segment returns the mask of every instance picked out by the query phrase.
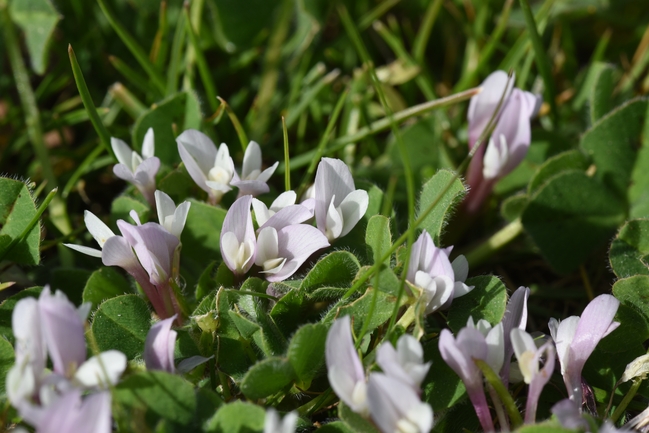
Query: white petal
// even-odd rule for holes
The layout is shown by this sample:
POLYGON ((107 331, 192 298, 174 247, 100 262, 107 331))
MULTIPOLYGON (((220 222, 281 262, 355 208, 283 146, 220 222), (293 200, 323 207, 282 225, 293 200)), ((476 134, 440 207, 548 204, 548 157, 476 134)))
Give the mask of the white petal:
POLYGON ((255 263, 259 266, 263 266, 265 262, 278 258, 278 235, 276 230, 272 227, 267 227, 260 230, 257 240, 257 253, 255 263))
POLYGON ((142 225, 140 220, 139 216, 135 210, 131 210, 129 213, 129 215, 134 222, 135 222, 137 226, 142 225))
POLYGON ((111 138, 111 146, 119 163, 123 164, 129 168, 131 168, 132 156, 132 149, 122 140, 112 137, 111 138))
POLYGON ((502 322, 500 322, 489 331, 485 338, 488 348, 487 362, 496 373, 498 373, 502 367, 504 362, 504 339, 502 322))
POLYGON ((64 243, 65 246, 72 249, 87 255, 94 257, 101 258, 102 256, 102 251, 97 249, 87 247, 79 245, 74 244, 70 244, 64 243))
POLYGON ((97 242, 102 249, 105 243, 108 238, 115 236, 115 235, 111 229, 99 219, 99 218, 89 211, 84 211, 84 221, 87 228, 90 233, 97 242))
POLYGON ((177 237, 180 238, 182 232, 186 223, 187 218, 191 205, 190 201, 184 201, 175 210, 170 232, 177 237))
POLYGON ((295 204, 297 199, 296 192, 291 190, 292 191, 286 191, 280 194, 272 203, 269 209, 276 212, 287 206, 295 204))
POLYGON ((349 233, 365 214, 369 204, 369 197, 367 192, 363 190, 355 190, 344 198, 344 199, 339 206, 343 221, 343 228, 339 237, 344 236, 349 233))
POLYGON ((252 201, 252 206, 254 211, 256 220, 259 227, 263 226, 270 217, 272 216, 265 204, 259 200, 254 197, 252 201))
POLYGON ((561 367, 562 375, 565 373, 569 363, 569 358, 570 346, 573 340, 579 321, 579 316, 571 316, 560 322, 556 331, 556 337, 553 337, 556 346, 557 352, 561 367))
POLYGON ((483 176, 487 179, 495 179, 501 175, 509 157, 507 141, 504 135, 500 135, 500 137, 491 138, 486 149, 483 161, 483 176))
POLYGON ((154 194, 155 198, 157 214, 159 223, 163 226, 167 217, 173 215, 176 209, 175 203, 173 201, 167 194, 160 190, 156 190, 154 194))
POLYGON ((126 357, 123 353, 116 350, 109 350, 92 357, 79 367, 75 375, 75 380, 83 386, 87 388, 98 386, 105 387, 108 385, 115 385, 126 368, 127 361, 126 357))
POLYGON ((330 242, 336 239, 341 235, 343 228, 343 222, 342 217, 339 212, 336 208, 334 204, 335 198, 335 194, 331 200, 329 207, 328 206, 326 217, 325 234, 330 242))
MULTIPOLYGON (((468 261, 464 255, 460 255, 455 258, 451 264, 454 272, 456 282, 465 282, 468 276, 469 268, 468 261)), ((457 294, 454 296, 458 296, 457 294)))
POLYGON ((250 180, 249 176, 254 170, 261 171, 262 161, 262 156, 260 146, 254 141, 250 141, 248 145, 244 154, 241 179, 250 180))
POLYGON ((144 159, 150 158, 154 156, 155 145, 154 144, 154 130, 150 127, 147 131, 144 138, 142 146, 142 155, 144 159))
POLYGON ((274 164, 263 171, 257 176, 256 180, 263 182, 267 182, 275 171, 278 166, 279 162, 275 162, 274 164))

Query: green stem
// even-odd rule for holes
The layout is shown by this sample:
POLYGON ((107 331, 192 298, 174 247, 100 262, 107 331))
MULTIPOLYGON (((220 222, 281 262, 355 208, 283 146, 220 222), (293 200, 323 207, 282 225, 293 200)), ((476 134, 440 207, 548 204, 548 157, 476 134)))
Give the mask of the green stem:
POLYGON ((367 28, 378 19, 399 2, 401 0, 386 0, 379 3, 376 7, 360 18, 358 26, 359 30, 364 30, 367 28))
POLYGON ((287 128, 285 118, 286 117, 282 116, 282 124, 284 144, 284 151, 285 165, 287 168, 285 171, 285 191, 291 191, 290 170, 289 145, 287 128))
POLYGON ((224 107, 225 111, 228 115, 235 129, 244 153, 245 153, 247 146, 249 142, 248 138, 238 118, 227 102, 221 97, 217 96, 217 98, 221 103, 224 107))
POLYGON ((614 423, 620 418, 631 401, 637 392, 642 382, 641 378, 633 381, 633 383, 631 387, 623 399, 610 418, 613 423, 614 423))
POLYGON ((43 174, 43 178, 48 182, 49 186, 53 188, 57 186, 57 180, 51 165, 47 148, 44 141, 43 136, 40 116, 34 92, 31 86, 29 76, 20 51, 19 43, 16 36, 14 25, 9 14, 8 8, 4 3, 0 5, 1 24, 4 30, 4 39, 16 86, 25 114, 25 121, 28 135, 40 164, 43 174))
POLYGON ((147 111, 147 107, 132 93, 121 83, 117 82, 111 87, 109 91, 116 101, 120 103, 125 111, 131 115, 134 120, 138 119, 143 114, 147 111))
MULTIPOLYGON (((469 99, 480 92, 482 88, 473 88, 463 92, 413 106, 396 113, 391 118, 387 116, 374 122, 367 126, 359 129, 356 133, 338 138, 334 140, 330 147, 323 149, 322 154, 330 154, 343 148, 348 144, 360 141, 374 134, 387 130, 391 125, 392 121, 397 122, 402 122, 412 117, 424 114, 430 111, 458 103, 469 99)), ((296 157, 291 160, 291 166, 295 169, 308 165, 314 158, 316 151, 314 150, 302 154, 296 157)), ((285 169, 284 165, 280 165, 277 170, 280 174, 285 169)))
POLYGON ((524 17, 529 35, 535 55, 537 66, 545 85, 545 95, 546 99, 550 105, 555 129, 557 126, 558 118, 558 114, 555 96, 555 88, 553 80, 550 62, 538 31, 535 19, 527 0, 520 0, 521 9, 524 17))
POLYGON ((466 258, 471 268, 485 262, 495 252, 506 245, 517 237, 523 230, 523 226, 520 219, 516 219, 493 235, 485 242, 473 250, 466 254, 466 258))
POLYGON ((195 58, 208 101, 208 103, 214 113, 218 107, 217 96, 217 92, 205 57, 201 49, 197 34, 196 33, 193 28, 189 14, 188 6, 184 6, 185 21, 191 44, 192 45, 195 58))
POLYGON ((433 27, 443 3, 443 0, 434 0, 429 4, 421 24, 420 29, 415 38, 413 45, 412 55, 418 64, 423 64, 425 60, 425 53, 427 44, 433 27))
POLYGON ((524 423, 521 416, 512 397, 502 382, 500 378, 485 361, 478 359, 474 359, 475 363, 482 372, 489 385, 491 385, 504 405, 512 422, 512 427, 515 429, 524 423))

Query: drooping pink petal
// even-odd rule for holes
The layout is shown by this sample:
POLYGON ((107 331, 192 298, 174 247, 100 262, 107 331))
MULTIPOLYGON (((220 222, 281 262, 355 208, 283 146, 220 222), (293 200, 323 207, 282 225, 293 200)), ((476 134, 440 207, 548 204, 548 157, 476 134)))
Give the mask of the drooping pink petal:
POLYGON ((152 326, 148 333, 146 338, 144 352, 143 356, 148 370, 162 370, 171 373, 175 373, 174 355, 174 351, 177 332, 171 329, 176 316, 174 316, 159 322, 152 326))
POLYGON ((371 417, 381 432, 386 433, 401 432, 405 431, 410 432, 428 433, 433 425, 433 410, 428 404, 421 402, 418 395, 412 387, 396 378, 380 373, 372 373, 369 378, 368 387, 368 403, 371 417))
POLYGON ((116 164, 113 168, 113 172, 115 176, 130 183, 135 183, 135 178, 133 173, 127 165, 123 164, 116 164))
POLYGON ((260 228, 261 229, 268 227, 272 227, 278 230, 288 226, 303 223, 312 217, 312 214, 307 207, 299 204, 295 205, 289 205, 278 211, 267 220, 260 228))
POLYGON ((267 275, 267 280, 273 282, 285 280, 295 273, 300 266, 313 254, 319 250, 328 247, 329 243, 324 235, 320 232, 315 227, 304 224, 298 224, 286 227, 278 231, 278 257, 287 258, 286 262, 280 271, 272 275, 267 275))
POLYGON ((554 370, 555 360, 556 356, 554 346, 552 341, 548 341, 542 346, 536 350, 532 361, 535 365, 536 369, 529 386, 526 406, 525 423, 534 423, 536 420, 536 412, 539 398, 544 387, 550 379, 554 370), (541 362, 541 358, 545 358, 545 364, 539 371, 538 366, 541 362))
POLYGON ((84 324, 78 314, 75 306, 62 294, 52 295, 48 287, 45 287, 39 298, 38 302, 43 332, 55 373, 65 376, 70 376, 86 359, 86 345, 84 333, 84 324))
POLYGON ((270 191, 270 189, 266 182, 254 179, 256 180, 237 180, 239 181, 231 180, 230 185, 238 188, 241 196, 247 195, 256 196, 266 193, 270 191))
POLYGON ((350 316, 344 316, 334 321, 328 333, 326 341, 326 363, 328 371, 328 380, 337 396, 359 414, 367 413, 367 394, 364 370, 352 339, 350 316))

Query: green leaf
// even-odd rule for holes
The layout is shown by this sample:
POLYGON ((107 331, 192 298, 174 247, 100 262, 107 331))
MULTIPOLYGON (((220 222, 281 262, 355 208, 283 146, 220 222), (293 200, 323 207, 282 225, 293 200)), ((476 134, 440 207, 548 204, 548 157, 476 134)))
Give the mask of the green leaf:
POLYGON ((142 114, 137 120, 133 129, 133 142, 136 150, 140 150, 146 133, 149 128, 153 128, 155 139, 155 154, 164 164, 175 165, 179 160, 173 125, 176 125, 177 131, 200 128, 201 122, 200 106, 196 96, 193 92, 181 92, 164 99, 142 114))
POLYGON ((328 423, 324 425, 320 428, 318 430, 319 433, 356 433, 348 425, 341 421, 333 421, 335 422, 328 423))
POLYGON ((10 13, 13 20, 24 31, 27 48, 30 56, 32 68, 37 74, 41 75, 45 72, 47 64, 47 49, 52 34, 57 24, 61 17, 49 0, 15 0, 10 2, 10 13))
POLYGON ((12 343, 14 342, 14 338, 12 328, 12 317, 13 311, 17 302, 24 298, 30 297, 37 298, 39 297, 43 287, 30 287, 32 288, 25 289, 14 295, 9 297, 0 304, 0 335, 7 339, 12 343))
POLYGON ((238 50, 242 50, 251 46, 262 30, 267 29, 271 26, 276 8, 279 3, 260 0, 251 0, 244 4, 234 0, 214 0, 216 15, 216 23, 212 28, 215 33, 216 38, 226 51, 231 52, 238 50))
POLYGON ((103 267, 92 273, 90 277, 87 281, 83 290, 82 299, 83 302, 91 302, 93 310, 99 306, 105 300, 128 293, 132 291, 130 284, 122 275, 118 270, 112 267, 103 267))
POLYGON ((561 426, 558 421, 554 420, 550 420, 539 424, 529 425, 523 426, 516 430, 515 429, 515 433, 571 433, 576 430, 566 429, 561 426))
POLYGON ((197 276, 201 275, 205 268, 205 262, 220 258, 220 236, 222 224, 226 214, 226 210, 205 204, 205 203, 190 199, 191 204, 187 219, 186 224, 181 236, 182 245, 181 264, 183 267, 188 269, 197 276))
MULTIPOLYGON (((394 310, 394 305, 396 301, 396 297, 373 289, 368 289, 361 297, 348 305, 341 302, 342 306, 332 308, 320 322, 328 325, 332 323, 335 318, 347 315, 358 320, 354 321, 355 333, 360 332, 363 322, 368 316, 375 294, 376 292, 376 301, 373 314, 367 328, 366 332, 370 332, 390 319, 394 310)), ((402 304, 406 301, 406 297, 402 297, 402 304)))
POLYGON ((298 379, 300 388, 304 389, 308 389, 312 380, 318 375, 324 362, 325 352, 325 344, 328 330, 327 327, 321 324, 307 324, 298 329, 290 341, 287 356, 290 363, 298 379))
POLYGON ((233 322, 237 328, 241 336, 246 339, 250 339, 254 334, 260 330, 260 326, 256 323, 243 316, 242 314, 236 311, 230 310, 228 314, 233 322))
POLYGON ((217 349, 218 358, 217 360, 219 369, 228 375, 232 377, 235 381, 239 381, 243 377, 255 360, 253 351, 249 344, 240 340, 240 337, 236 339, 229 337, 222 336, 217 334, 217 349))
POLYGON ((270 315, 284 335, 290 335, 296 330, 300 323, 308 319, 306 308, 305 297, 303 292, 281 283, 273 283, 269 286, 275 290, 286 290, 284 295, 278 300, 271 310, 270 315))
POLYGON ((428 232, 431 236, 436 245, 440 245, 440 239, 443 229, 451 215, 452 209, 460 203, 466 192, 466 190, 460 179, 456 178, 454 173, 446 170, 440 170, 427 182, 423 185, 419 201, 418 213, 418 217, 434 203, 442 191, 451 183, 450 187, 441 197, 434 208, 422 222, 419 226, 428 232))
POLYGON ((356 413, 343 402, 341 401, 338 406, 338 415, 341 420, 349 427, 351 431, 358 433, 380 433, 373 425, 370 421, 364 418, 360 415, 356 413))
POLYGON ((584 171, 588 168, 588 161, 585 155, 580 150, 570 150, 549 158, 537 171, 531 180, 528 186, 528 194, 533 195, 543 184, 556 175, 562 172, 571 170, 584 171))
POLYGON ((255 400, 270 396, 282 390, 291 384, 295 376, 295 374, 290 364, 286 359, 282 358, 272 357, 261 361, 252 366, 244 377, 240 386, 242 391, 247 398, 255 400))
MULTIPOLYGON (((0 338, 0 377, 6 378, 9 370, 13 367, 15 360, 15 355, 14 350, 10 342, 4 338, 0 338)), ((0 380, 0 395, 4 395, 6 391, 6 384, 5 380, 0 380)))
POLYGON ((649 276, 645 275, 639 275, 618 280, 613 286, 613 294, 620 302, 620 306, 617 313, 616 318, 620 322, 620 326, 610 335, 611 339, 606 338, 600 343, 603 343, 602 347, 609 351, 619 352, 625 350, 631 345, 644 343, 649 337, 649 300, 646 294, 649 293, 649 276))
POLYGON ((187 172, 183 165, 174 170, 165 175, 158 183, 157 189, 158 189, 166 193, 173 199, 175 203, 180 203, 190 197, 202 197, 207 195, 203 190, 199 188, 187 172))
POLYGON ((428 403, 437 411, 443 410, 453 406, 467 394, 463 382, 459 377, 446 363, 442 358, 439 349, 439 339, 433 339, 423 343, 424 357, 427 361, 432 361, 435 367, 431 367, 427 375, 422 384, 422 400, 428 403))
POLYGON ((331 253, 319 260, 303 280, 300 286, 300 290, 311 292, 316 289, 323 286, 345 287, 349 288, 357 273, 360 267, 358 260, 354 255, 346 251, 336 251, 331 253))
POLYGON ((150 327, 151 316, 148 304, 141 298, 135 295, 122 295, 108 300, 101 304, 94 316, 91 328, 100 350, 104 351, 113 349, 121 351, 131 360, 143 352, 145 339, 150 327))
POLYGON ((528 202, 528 195, 524 193, 513 195, 504 200, 501 206, 501 213, 502 217, 511 222, 519 218, 522 214, 528 202))
POLYGON ((590 99, 590 111, 591 123, 595 123, 613 108, 612 101, 612 96, 619 77, 617 77, 617 69, 614 65, 598 62, 591 67, 596 69, 593 86, 591 90, 590 99))
POLYGON ((592 159, 597 169, 594 176, 613 191, 620 198, 626 198, 632 172, 636 156, 636 151, 640 146, 640 138, 647 110, 647 99, 634 99, 622 105, 603 117, 582 136, 580 146, 592 159))
POLYGON ((142 222, 146 222, 148 219, 150 210, 148 205, 129 196, 124 195, 116 198, 111 205, 111 219, 114 225, 120 219, 132 224, 134 223, 129 214, 131 210, 135 210, 135 211, 142 222))
POLYGON ((646 259, 649 254, 649 220, 643 219, 629 221, 622 227, 616 238, 612 243, 609 253, 609 258, 612 269, 618 278, 624 278, 639 274, 649 275, 649 261, 646 259))
MULTIPOLYGON (((369 220, 365 237, 368 250, 368 256, 373 258, 374 263, 378 262, 389 250, 391 246, 391 242, 390 219, 381 215, 375 215, 369 220)), ((388 267, 390 263, 390 256, 384 261, 388 267)))
POLYGON ((476 322, 483 318, 493 325, 495 325, 501 321, 505 312, 507 300, 507 292, 505 286, 500 279, 494 276, 479 276, 467 279, 466 284, 469 286, 475 286, 473 290, 467 294, 463 296, 453 300, 448 315, 448 325, 455 333, 465 326, 470 315, 476 322))
POLYGON ((116 417, 127 417, 137 412, 148 412, 154 414, 158 418, 162 418, 184 426, 193 424, 197 406, 196 396, 192 385, 180 376, 160 371, 148 371, 136 373, 125 378, 114 388, 113 397, 119 408, 127 412, 121 414, 117 412, 116 417))
POLYGON ((26 236, 13 245, 10 251, 6 250, 14 240, 20 237, 36 214, 36 207, 27 186, 22 182, 16 180, 0 177, 0 226, 0 259, 6 254, 4 258, 12 262, 25 265, 37 265, 40 261, 40 225, 36 224, 26 236))
MULTIPOLYGON (((214 272, 217 267, 218 263, 214 261, 209 264, 201 274, 198 281, 195 292, 195 298, 199 301, 211 293, 216 291, 218 289, 218 285, 213 276, 214 272)), ((226 266, 223 262, 219 268, 226 266)))
POLYGON ((594 249, 605 243, 625 217, 625 205, 599 182, 582 172, 566 172, 556 176, 542 186, 531 198, 521 218, 524 227, 553 268, 559 272, 568 272, 574 269, 588 257, 594 249))
POLYGON ((235 402, 221 406, 214 416, 207 422, 205 431, 211 433, 243 433, 260 432, 264 430, 265 411, 262 407, 249 403, 241 401, 235 401, 235 402))

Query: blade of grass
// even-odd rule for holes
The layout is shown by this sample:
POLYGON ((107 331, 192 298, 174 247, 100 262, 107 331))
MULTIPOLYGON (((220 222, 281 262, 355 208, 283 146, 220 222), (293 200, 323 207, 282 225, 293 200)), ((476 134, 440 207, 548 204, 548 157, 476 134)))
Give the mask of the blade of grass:
MULTIPOLYGON (((332 113, 326 128, 310 162, 309 166, 297 191, 297 196, 300 197, 305 191, 323 154, 324 149, 337 122, 349 92, 347 87, 342 93, 337 102, 332 113)), ((290 160, 284 166, 288 168, 285 172, 290 170, 290 160)))
POLYGON ((287 168, 285 171, 285 191, 291 191, 290 172, 289 147, 288 135, 286 123, 284 118, 282 115, 282 124, 284 143, 284 152, 285 164, 287 168))
POLYGON ((508 23, 513 0, 506 0, 499 20, 487 43, 480 53, 480 58, 478 63, 474 69, 465 72, 455 86, 454 91, 460 91, 467 88, 476 81, 478 75, 487 65, 495 51, 503 35, 508 23))
POLYGON ((424 64, 426 47, 430 38, 433 26, 439 14, 439 12, 443 3, 443 0, 435 0, 430 2, 425 14, 420 28, 414 40, 412 54, 415 60, 419 64, 424 64))
POLYGON ((317 82, 316 84, 305 92, 296 106, 288 111, 286 118, 286 123, 288 128, 292 127, 299 117, 315 99, 325 86, 334 81, 340 74, 340 70, 334 69, 317 82))
POLYGON ((96 108, 88 89, 82 72, 71 45, 68 45, 68 52, 77 88, 82 99, 85 108, 89 116, 93 126, 100 139, 100 142, 109 153, 110 155, 114 156, 110 143, 110 136, 97 112, 96 108))
POLYGON ((114 98, 121 104, 125 111, 131 115, 134 120, 138 118, 147 111, 147 107, 132 93, 121 83, 117 82, 108 90, 114 98))
MULTIPOLYGON (((187 91, 195 89, 194 79, 195 75, 196 52, 192 43, 187 46, 185 53, 184 72, 182 88, 187 91)), ((191 28, 195 30, 197 34, 200 34, 200 30, 201 18, 204 5, 204 0, 193 0, 190 4, 189 0, 184 0, 183 8, 189 9, 189 13, 185 18, 186 24, 191 26, 191 28)))
POLYGON ((615 91, 624 93, 629 91, 640 77, 641 74, 649 63, 649 27, 647 27, 632 59, 632 68, 622 77, 615 91))
MULTIPOLYGON (((480 92, 480 88, 472 88, 460 93, 419 104, 396 113, 394 113, 393 118, 395 122, 401 122, 418 115, 421 115, 433 110, 441 108, 467 100, 480 92)), ((385 117, 359 129, 355 134, 340 137, 333 141, 330 147, 323 149, 321 154, 326 155, 338 151, 348 144, 362 140, 374 134, 387 130, 390 126, 391 118, 385 117)), ((309 164, 315 156, 317 150, 311 150, 291 159, 291 166, 293 169, 300 168, 309 164)), ((282 173, 285 167, 282 163, 277 170, 278 173, 282 173)))
POLYGON ((83 161, 74 172, 64 187, 62 194, 63 199, 67 199, 68 196, 72 189, 76 184, 80 177, 86 173, 90 165, 102 154, 105 149, 101 146, 96 146, 86 157, 83 161))
POLYGON ((190 42, 194 52, 195 58, 198 68, 208 101, 208 104, 214 113, 218 108, 217 91, 206 60, 200 46, 198 38, 193 28, 189 14, 189 10, 187 4, 183 8, 185 17, 185 21, 190 42))
POLYGON ((185 32, 186 26, 184 22, 185 18, 185 14, 180 14, 178 17, 171 49, 171 59, 168 67, 166 89, 165 93, 167 97, 176 93, 178 89, 178 82, 180 74, 180 70, 182 54, 185 42, 185 32))
POLYGON ((238 118, 231 108, 223 98, 217 96, 217 98, 221 103, 224 107, 225 111, 230 119, 236 131, 244 153, 246 149, 249 142, 248 138, 238 118))
POLYGON ((103 13, 114 30, 122 41, 147 73, 149 76, 152 82, 160 91, 164 92, 165 90, 164 82, 161 75, 150 60, 145 52, 135 39, 122 25, 116 18, 106 5, 104 0, 97 0, 103 13))
POLYGON ((127 80, 139 90, 145 93, 155 93, 158 98, 164 96, 156 86, 152 86, 149 79, 132 68, 116 56, 109 55, 108 59, 115 69, 127 80))
POLYGON ((361 17, 359 21, 358 27, 360 31, 367 29, 374 21, 378 19, 382 16, 399 2, 401 0, 386 0, 381 2, 374 8, 361 17))
POLYGON ((16 86, 25 115, 25 124, 28 136, 41 167, 43 177, 51 187, 56 187, 57 180, 50 162, 49 153, 44 141, 43 136, 40 113, 38 108, 36 99, 30 83, 29 75, 22 56, 14 25, 9 14, 8 6, 3 2, 0 6, 0 11, 4 37, 4 44, 6 47, 16 86))
POLYGON ((168 48, 167 36, 169 25, 168 27, 167 0, 161 0, 159 15, 158 28, 152 46, 149 57, 156 67, 161 68, 165 61, 168 48))
POLYGON ((529 6, 527 0, 520 0, 521 7, 530 39, 534 50, 537 67, 545 85, 545 97, 550 105, 555 128, 557 127, 558 117, 557 107, 555 97, 556 93, 552 74, 550 62, 538 31, 535 19, 529 6))

